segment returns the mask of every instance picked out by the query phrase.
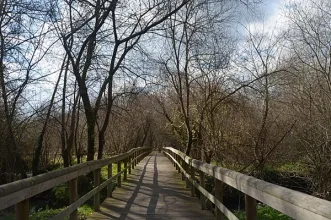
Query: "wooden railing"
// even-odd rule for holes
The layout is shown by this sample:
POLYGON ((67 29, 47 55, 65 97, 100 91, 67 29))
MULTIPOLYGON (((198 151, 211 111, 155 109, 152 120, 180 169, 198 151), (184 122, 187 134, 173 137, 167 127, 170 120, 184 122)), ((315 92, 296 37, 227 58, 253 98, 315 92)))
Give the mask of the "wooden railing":
POLYGON ((69 182, 69 195, 70 205, 60 213, 53 218, 54 219, 63 220, 65 217, 70 215, 70 219, 75 220, 77 219, 77 208, 83 204, 89 199, 93 197, 94 209, 96 211, 100 210, 100 191, 107 186, 107 195, 109 198, 112 194, 112 180, 117 179, 117 186, 121 188, 121 177, 122 173, 125 181, 127 177, 127 173, 131 174, 131 168, 133 169, 140 160, 151 152, 151 148, 135 148, 123 154, 100 160, 91 161, 72 166, 47 173, 6 184, 0 186, 0 211, 16 204, 15 219, 18 220, 25 220, 29 218, 29 198, 59 185, 69 182), (91 172, 93 171, 93 179, 94 187, 91 191, 79 198, 78 199, 77 184, 78 177, 91 172), (101 168, 107 166, 108 168, 108 179, 100 184, 101 168), (117 174, 112 177, 112 167, 113 163, 117 163, 117 174), (125 169, 121 170, 122 161, 125 169))
POLYGON ((296 191, 248 176, 231 170, 216 166, 211 165, 198 160, 193 159, 187 156, 182 152, 173 148, 167 147, 163 149, 164 153, 173 163, 179 173, 182 173, 183 180, 186 180, 187 187, 190 186, 192 196, 195 196, 195 187, 200 193, 201 206, 204 210, 206 198, 215 204, 216 219, 222 219, 222 212, 229 220, 237 220, 238 218, 228 209, 223 204, 223 197, 222 192, 225 184, 238 190, 245 194, 245 207, 247 220, 257 220, 257 206, 256 208, 257 200, 295 219, 316 220, 322 220, 331 219, 331 202, 321 199, 296 191), (215 180, 215 188, 214 195, 208 192, 205 188, 205 174, 212 176, 215 180), (197 179, 197 171, 199 174, 199 182, 197 179))

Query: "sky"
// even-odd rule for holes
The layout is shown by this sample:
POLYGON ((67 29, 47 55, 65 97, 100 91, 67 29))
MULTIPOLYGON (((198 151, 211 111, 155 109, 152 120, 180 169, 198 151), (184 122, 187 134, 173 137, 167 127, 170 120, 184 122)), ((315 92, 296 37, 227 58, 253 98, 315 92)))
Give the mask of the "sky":
POLYGON ((271 31, 275 29, 278 30, 282 30, 285 26, 286 28, 286 17, 284 13, 284 6, 290 2, 297 2, 300 0, 264 0, 260 7, 261 7, 261 11, 263 14, 261 18, 257 21, 256 22, 252 22, 252 25, 256 25, 261 27, 263 25, 265 29, 271 31))
MULTIPOLYGON (((264 31, 270 32, 274 30, 274 28, 279 29, 277 30, 282 30, 282 27, 285 27, 284 22, 286 22, 285 16, 283 15, 282 8, 283 8, 285 3, 289 1, 289 0, 263 0, 263 2, 260 6, 260 11, 255 14, 258 16, 253 16, 253 19, 249 19, 245 22, 246 21, 242 22, 246 24, 243 25, 254 28, 254 26, 259 27, 263 26, 264 31)), ((39 91, 43 90, 45 93, 45 89, 47 94, 48 95, 34 94, 35 99, 39 102, 42 98, 43 97, 47 99, 49 99, 54 87, 55 86, 51 83, 52 85, 48 84, 46 87, 42 85, 40 86, 44 89, 36 89, 39 91)), ((49 62, 48 61, 47 66, 42 67, 45 69, 54 69, 53 67, 49 66, 49 62)), ((57 77, 56 73, 53 80, 49 80, 55 82, 57 77)))

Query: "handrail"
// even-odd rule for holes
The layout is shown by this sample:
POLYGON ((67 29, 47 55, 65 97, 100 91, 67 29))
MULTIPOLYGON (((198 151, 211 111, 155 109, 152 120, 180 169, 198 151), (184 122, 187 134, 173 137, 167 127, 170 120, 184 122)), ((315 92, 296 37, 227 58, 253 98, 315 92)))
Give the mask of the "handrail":
MULTIPOLYGON (((120 181, 121 174, 124 174, 124 180, 128 169, 131 173, 131 165, 133 167, 143 156, 150 152, 151 148, 143 147, 145 148, 135 148, 123 154, 99 160, 90 161, 69 167, 57 170, 43 174, 6 184, 0 186, 0 211, 16 204, 19 207, 30 198, 54 187, 68 182, 74 180, 75 180, 75 189, 77 192, 77 178, 92 171, 96 172, 96 177, 94 178, 95 188, 81 198, 76 201, 72 201, 70 206, 62 212, 67 213, 63 217, 67 216, 79 207, 78 203, 82 204, 93 196, 94 196, 104 188, 110 184, 112 180, 116 178, 120 181), (100 170, 102 167, 110 165, 117 162, 119 167, 121 165, 120 161, 124 161, 125 168, 121 171, 115 175, 108 174, 108 179, 100 185, 100 170)), ((21 207, 22 211, 16 211, 16 215, 16 219, 28 219, 28 208, 29 202, 21 207), (26 214, 21 215, 24 211, 26 214)), ((109 168, 107 172, 112 172, 109 168)))
MULTIPOLYGON (((176 166, 180 166, 181 170, 186 177, 200 192, 204 196, 211 200, 215 197, 209 193, 207 195, 203 188, 195 179, 194 170, 198 170, 202 173, 213 176, 216 180, 226 184, 244 193, 248 201, 256 204, 256 200, 260 201, 265 204, 295 219, 309 219, 320 220, 331 219, 331 202, 306 194, 280 186, 234 171, 224 168, 216 166, 191 158, 180 151, 170 147, 163 148, 166 155, 172 160, 173 160, 176 166)), ((226 212, 225 215, 230 219, 235 219, 233 215, 228 213, 228 210, 221 205, 219 199, 212 201, 219 209, 226 212)), ((255 217, 246 219, 256 219, 256 211, 257 210, 245 210, 251 213, 254 213, 250 215, 255 217)), ((249 204, 246 204, 246 207, 253 207, 249 204)), ((254 207, 256 209, 255 204, 254 207)))

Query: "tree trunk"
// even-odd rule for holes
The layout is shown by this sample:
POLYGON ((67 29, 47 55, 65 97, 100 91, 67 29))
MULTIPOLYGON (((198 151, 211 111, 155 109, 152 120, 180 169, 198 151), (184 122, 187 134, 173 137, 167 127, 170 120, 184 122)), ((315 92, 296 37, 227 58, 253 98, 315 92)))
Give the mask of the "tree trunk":
POLYGON ((40 159, 41 154, 43 146, 43 142, 44 136, 46 132, 48 121, 50 117, 51 112, 55 97, 56 92, 62 75, 62 71, 65 63, 66 57, 65 57, 63 62, 62 65, 60 73, 53 92, 46 116, 45 121, 39 136, 38 135, 37 145, 35 149, 32 165, 32 172, 34 176, 38 174, 40 159))
POLYGON ((105 133, 107 129, 109 123, 110 115, 112 108, 113 101, 112 92, 112 80, 113 82, 112 76, 108 85, 107 105, 107 109, 105 119, 102 127, 100 131, 99 132, 99 142, 98 155, 98 159, 102 159, 104 147, 105 141, 105 133))

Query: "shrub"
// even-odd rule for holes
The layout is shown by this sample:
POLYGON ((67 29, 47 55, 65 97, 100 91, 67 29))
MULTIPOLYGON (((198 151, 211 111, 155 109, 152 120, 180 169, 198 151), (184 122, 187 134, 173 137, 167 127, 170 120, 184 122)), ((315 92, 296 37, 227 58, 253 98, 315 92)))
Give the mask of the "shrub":
MULTIPOLYGON (((259 220, 291 220, 293 219, 289 217, 274 209, 270 207, 263 205, 258 205, 257 214, 258 215, 257 218, 259 220)), ((245 216, 246 216, 244 211, 238 211, 240 212, 235 212, 235 215, 241 220, 245 220, 245 216)))

